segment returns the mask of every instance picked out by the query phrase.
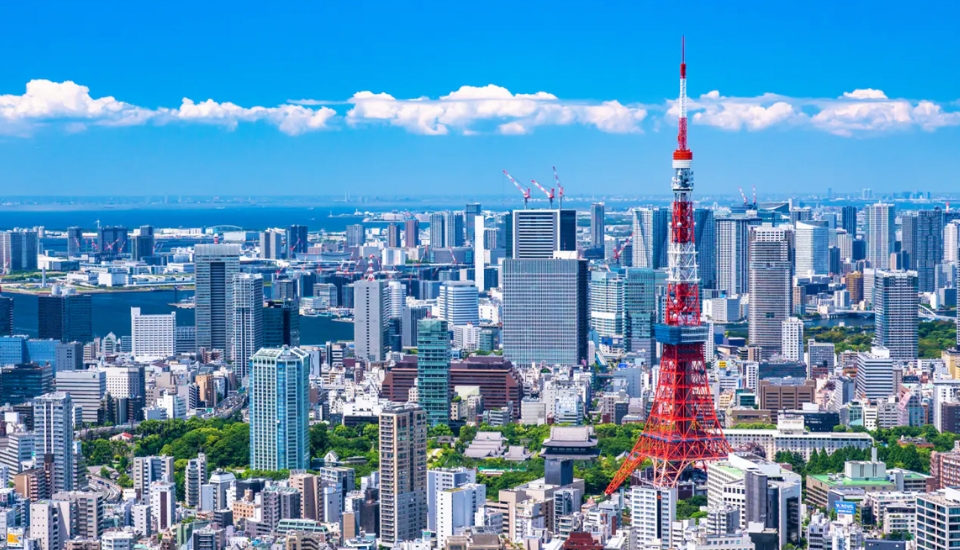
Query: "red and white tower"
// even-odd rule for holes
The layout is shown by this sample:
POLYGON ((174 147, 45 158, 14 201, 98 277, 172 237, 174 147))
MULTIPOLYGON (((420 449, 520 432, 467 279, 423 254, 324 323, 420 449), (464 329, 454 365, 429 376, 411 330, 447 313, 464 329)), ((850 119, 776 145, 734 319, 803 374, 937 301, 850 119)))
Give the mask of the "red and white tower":
POLYGON ((726 457, 731 450, 717 418, 708 382, 704 358, 704 343, 710 335, 707 328, 700 325, 699 279, 695 243, 692 155, 687 143, 686 72, 682 45, 680 82, 678 147, 673 154, 673 171, 672 187, 674 194, 670 230, 668 284, 664 323, 655 326, 656 340, 662 344, 659 378, 650 415, 647 419, 643 433, 606 490, 610 495, 648 458, 652 461, 654 470, 654 485, 660 487, 674 487, 687 467, 726 457))

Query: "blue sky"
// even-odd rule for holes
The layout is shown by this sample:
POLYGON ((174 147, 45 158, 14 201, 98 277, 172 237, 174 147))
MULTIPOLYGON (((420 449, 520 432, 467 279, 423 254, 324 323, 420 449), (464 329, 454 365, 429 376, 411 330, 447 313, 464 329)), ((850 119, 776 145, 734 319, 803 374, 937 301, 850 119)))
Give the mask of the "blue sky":
POLYGON ((383 2, 309 2, 281 6, 238 2, 7 2, 0 7, 0 195, 33 194, 239 194, 482 195, 509 193, 500 170, 506 168, 521 181, 552 179, 551 165, 557 165, 568 195, 645 194, 668 191, 670 153, 675 145, 675 122, 669 111, 678 89, 679 36, 686 34, 692 114, 690 135, 700 194, 728 194, 755 184, 759 194, 788 191, 925 190, 944 192, 959 190, 960 147, 960 52, 953 35, 935 22, 958 20, 960 3, 810 2, 800 4, 747 2, 685 2, 659 8, 644 2, 383 2))

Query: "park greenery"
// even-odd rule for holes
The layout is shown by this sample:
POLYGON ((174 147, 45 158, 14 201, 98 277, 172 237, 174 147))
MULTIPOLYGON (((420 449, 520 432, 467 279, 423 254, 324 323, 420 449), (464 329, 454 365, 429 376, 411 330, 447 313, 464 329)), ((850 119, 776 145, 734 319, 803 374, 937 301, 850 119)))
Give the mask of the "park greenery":
MULTIPOLYGON (((815 326, 806 328, 805 333, 805 339, 814 338, 817 342, 834 343, 837 354, 849 350, 858 351, 869 351, 872 346, 874 335, 874 326, 820 327, 815 326)), ((949 321, 925 321, 918 324, 918 350, 920 358, 939 358, 942 351, 956 346, 956 324, 949 321)))

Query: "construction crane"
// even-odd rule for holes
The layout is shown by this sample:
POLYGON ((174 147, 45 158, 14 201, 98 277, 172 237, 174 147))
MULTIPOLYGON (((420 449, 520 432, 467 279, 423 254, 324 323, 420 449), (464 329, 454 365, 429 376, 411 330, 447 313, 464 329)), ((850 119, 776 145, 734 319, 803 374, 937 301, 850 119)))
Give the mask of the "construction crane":
POLYGON ((564 189, 560 182, 557 171, 556 166, 552 166, 555 177, 556 184, 559 200, 559 207, 562 208, 564 196, 564 189))
POLYGON ((755 211, 757 208, 757 199, 756 188, 754 184, 752 187, 753 208, 755 211))
POLYGON ((748 207, 748 200, 742 188, 743 187, 738 187, 738 189, 740 193, 743 200, 743 203, 744 207, 748 207))
POLYGON ((555 196, 555 189, 551 188, 549 191, 540 184, 535 180, 531 180, 534 185, 544 193, 546 194, 551 208, 552 210, 555 196))
POLYGON ((613 260, 618 263, 620 262, 620 257, 625 247, 631 244, 634 235, 630 235, 625 241, 617 246, 614 250, 613 260))
POLYGON ((520 190, 523 195, 524 205, 525 210, 531 197, 531 191, 529 187, 525 190, 504 168, 503 172, 516 187, 520 190))

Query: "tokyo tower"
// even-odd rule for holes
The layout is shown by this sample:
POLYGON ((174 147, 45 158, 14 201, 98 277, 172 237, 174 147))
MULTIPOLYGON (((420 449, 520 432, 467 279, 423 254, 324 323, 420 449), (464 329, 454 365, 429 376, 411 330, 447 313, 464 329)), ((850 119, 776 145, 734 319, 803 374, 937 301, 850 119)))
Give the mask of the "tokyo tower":
POLYGON ((654 485, 660 487, 675 487, 683 471, 689 466, 726 457, 731 450, 717 418, 708 382, 704 358, 704 343, 711 334, 700 323, 699 279, 695 246, 692 153, 687 144, 686 71, 682 46, 680 78, 678 147, 673 154, 673 171, 672 188, 674 195, 670 228, 668 282, 664 324, 655 325, 656 340, 662 344, 659 378, 651 411, 642 434, 605 492, 611 495, 648 457, 653 462, 654 485))

